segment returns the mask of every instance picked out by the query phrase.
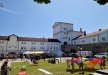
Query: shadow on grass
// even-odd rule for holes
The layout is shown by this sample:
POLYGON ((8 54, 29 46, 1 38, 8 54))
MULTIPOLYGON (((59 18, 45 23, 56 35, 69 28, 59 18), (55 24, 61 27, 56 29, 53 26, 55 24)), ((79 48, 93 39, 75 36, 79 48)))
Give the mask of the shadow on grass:
POLYGON ((74 69, 72 72, 72 69, 66 69, 66 71, 71 73, 80 72, 95 72, 100 69, 96 69, 92 68, 94 69, 90 69, 86 68, 88 69, 82 69, 84 70, 78 69, 74 69))

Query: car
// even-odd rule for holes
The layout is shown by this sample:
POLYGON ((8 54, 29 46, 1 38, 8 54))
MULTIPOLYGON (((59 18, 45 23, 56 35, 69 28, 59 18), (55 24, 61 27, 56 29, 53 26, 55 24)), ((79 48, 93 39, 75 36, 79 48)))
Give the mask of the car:
POLYGON ((105 57, 105 59, 108 55, 108 53, 106 52, 102 53, 101 53, 94 55, 95 57, 100 58, 105 57))

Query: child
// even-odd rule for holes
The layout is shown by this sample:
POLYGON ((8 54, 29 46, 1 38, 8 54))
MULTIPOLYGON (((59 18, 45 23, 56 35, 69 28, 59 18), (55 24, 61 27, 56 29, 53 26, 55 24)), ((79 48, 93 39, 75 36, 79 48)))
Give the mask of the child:
POLYGON ((67 62, 67 69, 70 69, 70 60, 68 58, 66 62, 67 62))
POLYGON ((19 75, 27 75, 26 71, 25 73, 26 67, 27 66, 22 66, 21 71, 20 69, 19 75))

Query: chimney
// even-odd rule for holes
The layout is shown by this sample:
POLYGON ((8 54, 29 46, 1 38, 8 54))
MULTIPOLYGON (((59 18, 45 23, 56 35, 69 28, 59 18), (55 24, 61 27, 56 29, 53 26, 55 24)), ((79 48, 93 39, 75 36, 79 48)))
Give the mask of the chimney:
POLYGON ((82 28, 80 28, 80 32, 82 32, 82 28))
POLYGON ((102 29, 99 29, 100 32, 102 29))
POLYGON ((86 36, 86 31, 84 31, 84 36, 86 36))

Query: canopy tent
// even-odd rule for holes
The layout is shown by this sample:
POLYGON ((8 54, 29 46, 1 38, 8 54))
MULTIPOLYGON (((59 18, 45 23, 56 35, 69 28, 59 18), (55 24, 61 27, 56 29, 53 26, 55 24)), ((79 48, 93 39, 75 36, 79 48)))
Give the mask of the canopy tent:
POLYGON ((27 51, 22 54, 42 54, 46 52, 43 51, 27 51))

